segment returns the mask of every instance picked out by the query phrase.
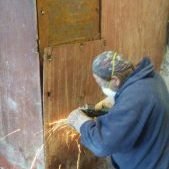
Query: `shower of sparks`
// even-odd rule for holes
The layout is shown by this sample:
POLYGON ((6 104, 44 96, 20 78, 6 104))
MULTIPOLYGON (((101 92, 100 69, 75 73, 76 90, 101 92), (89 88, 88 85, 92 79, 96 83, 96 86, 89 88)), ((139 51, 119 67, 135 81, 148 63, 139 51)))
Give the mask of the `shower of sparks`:
POLYGON ((4 140, 5 139, 11 135, 12 135, 22 130, 20 129, 18 129, 14 131, 10 133, 9 133, 3 137, 1 139, 0 137, 0 141, 4 140))
POLYGON ((49 123, 49 126, 52 127, 52 128, 48 130, 46 134, 48 134, 48 140, 51 136, 51 135, 57 131, 59 131, 65 129, 67 130, 63 130, 67 133, 65 133, 66 135, 66 142, 68 146, 68 141, 70 137, 71 140, 75 140, 74 139, 78 134, 72 127, 71 129, 68 123, 67 119, 61 119, 56 121, 55 121, 51 123, 49 123))
MULTIPOLYGON (((64 128, 69 127, 67 126, 68 122, 67 124, 67 119, 62 119, 51 123, 48 123, 50 124, 48 125, 53 127, 46 132, 47 139, 46 137, 47 143, 54 132, 55 133, 57 130, 65 129, 64 128)), ((36 161, 41 152, 44 147, 44 144, 42 144, 42 146, 37 150, 33 159, 31 165, 30 169, 33 169, 36 163, 36 161)), ((42 132, 43 132, 43 130, 35 133, 33 134, 36 135, 42 132)), ((59 168, 60 169, 61 169, 62 165, 60 163, 59 168)))
MULTIPOLYGON (((49 126, 53 128, 49 129, 47 133, 45 134, 48 134, 47 140, 48 139, 52 136, 53 132, 54 134, 57 130, 58 131, 65 129, 67 130, 63 130, 66 132, 65 135, 66 136, 65 139, 67 147, 69 148, 69 138, 72 141, 76 141, 78 150, 77 164, 77 169, 81 168, 80 167, 81 150, 80 143, 79 145, 78 141, 80 137, 80 135, 72 128, 68 128, 70 127, 68 123, 67 119, 61 119, 54 122, 50 123, 49 122, 49 126)), ((60 163, 59 168, 60 169, 61 169, 62 165, 60 163)))
POLYGON ((35 165, 37 159, 41 152, 44 147, 44 144, 42 144, 42 146, 37 150, 32 162, 31 165, 30 169, 34 169, 33 168, 35 165))

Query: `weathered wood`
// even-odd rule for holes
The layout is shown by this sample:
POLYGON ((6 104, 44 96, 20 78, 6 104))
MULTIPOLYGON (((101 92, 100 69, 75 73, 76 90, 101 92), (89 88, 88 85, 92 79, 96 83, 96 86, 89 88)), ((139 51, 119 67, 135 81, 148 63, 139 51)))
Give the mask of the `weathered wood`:
MULTIPOLYGON (((70 112, 74 109, 87 103, 94 104, 101 99, 102 95, 100 90, 96 84, 92 76, 91 65, 93 58, 98 54, 104 50, 104 45, 103 41, 97 41, 89 42, 82 44, 73 44, 60 46, 55 48, 49 49, 45 56, 44 61, 44 112, 45 132, 46 134, 51 129, 48 124, 55 121, 59 119, 66 118, 70 112)), ((76 141, 69 141, 70 147, 65 143, 66 135, 65 131, 61 129, 61 135, 57 131, 50 136, 50 140, 47 136, 46 139, 46 156, 47 168, 53 169, 54 165, 57 169, 61 163, 63 169, 72 169, 76 168, 76 163, 78 152, 77 145, 76 141)), ((80 168, 83 169, 93 168, 97 169, 101 168, 105 168, 106 165, 103 159, 99 160, 90 153, 85 150, 86 154, 82 153, 80 168)))
POLYGON ((0 168, 9 169, 37 169, 44 169, 43 150, 40 152, 35 161, 33 161, 37 151, 43 143, 43 132, 37 133, 42 130, 42 117, 41 100, 40 87, 39 64, 39 59, 37 51, 37 44, 36 42, 37 36, 35 8, 35 4, 33 0, 19 0, 15 1, 7 0, 1 0, 0 3, 0 168), (33 163, 33 168, 30 167, 33 163))
MULTIPOLYGON (((162 59, 165 42, 166 30, 169 2, 168 0, 154 0, 156 1, 138 0, 134 1, 130 0, 119 1, 111 0, 102 1, 101 14, 102 12, 102 33, 101 31, 103 41, 86 42, 83 44, 69 44, 56 47, 55 44, 49 43, 48 40, 49 27, 53 25, 47 25, 52 24, 45 15, 45 10, 43 10, 44 4, 39 2, 39 15, 43 15, 39 17, 40 40, 41 49, 48 47, 48 52, 45 52, 44 69, 44 111, 45 133, 51 129, 48 124, 56 120, 67 117, 68 113, 75 108, 86 103, 96 103, 101 97, 100 91, 92 78, 91 69, 91 64, 94 56, 105 50, 115 50, 123 55, 135 63, 139 61, 144 55, 149 55, 152 59, 157 69, 158 68, 162 59)), ((75 142, 70 144, 69 149, 66 145, 64 132, 60 134, 56 132, 52 134, 48 141, 46 137, 46 156, 47 168, 59 168, 60 163, 62 167, 61 169, 76 168, 77 150, 77 146, 75 142)), ((90 168, 98 168, 97 158, 91 155, 85 156, 83 155, 80 169, 90 168), (91 160, 90 162, 85 159, 91 160)), ((106 166, 100 166, 103 168, 106 166)))
POLYGON ((48 46, 54 46, 63 44, 68 43, 79 42, 99 39, 100 37, 100 0, 76 0, 72 1, 68 0, 38 0, 38 11, 39 25, 40 47, 41 50, 48 46))
POLYGON ((164 54, 164 49, 166 41, 166 35, 167 21, 169 14, 169 1, 167 0, 118 0, 119 1, 113 0, 102 1, 102 37, 106 40, 107 44, 107 49, 115 50, 122 54, 136 63, 145 55, 149 55, 151 57, 157 68, 159 68, 162 58, 164 54))

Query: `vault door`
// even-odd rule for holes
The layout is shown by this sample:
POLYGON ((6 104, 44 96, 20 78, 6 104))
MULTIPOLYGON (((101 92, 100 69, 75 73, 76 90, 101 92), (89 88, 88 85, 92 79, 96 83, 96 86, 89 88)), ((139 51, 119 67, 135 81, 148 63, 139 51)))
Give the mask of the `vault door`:
POLYGON ((76 0, 72 1, 68 0, 39 0, 38 3, 39 27, 40 47, 44 60, 43 65, 44 71, 44 125, 45 131, 46 169, 52 169, 56 168, 63 169, 74 169, 103 168, 101 169, 107 168, 104 159, 98 159, 88 151, 78 145, 78 138, 72 140, 72 139, 66 135, 68 134, 64 129, 60 130, 52 130, 52 126, 51 124, 57 120, 66 118, 72 110, 87 103, 94 104, 102 98, 101 94, 92 76, 91 68, 91 64, 94 57, 104 50, 104 41, 100 39, 101 35, 100 22, 100 0, 76 0))

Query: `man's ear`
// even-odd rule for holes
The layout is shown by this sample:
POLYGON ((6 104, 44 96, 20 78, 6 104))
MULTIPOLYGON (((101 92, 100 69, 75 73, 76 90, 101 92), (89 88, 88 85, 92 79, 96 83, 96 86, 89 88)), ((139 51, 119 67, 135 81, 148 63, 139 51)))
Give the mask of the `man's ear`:
POLYGON ((121 82, 119 78, 116 76, 112 76, 112 79, 111 77, 112 84, 113 86, 118 88, 119 87, 121 82))

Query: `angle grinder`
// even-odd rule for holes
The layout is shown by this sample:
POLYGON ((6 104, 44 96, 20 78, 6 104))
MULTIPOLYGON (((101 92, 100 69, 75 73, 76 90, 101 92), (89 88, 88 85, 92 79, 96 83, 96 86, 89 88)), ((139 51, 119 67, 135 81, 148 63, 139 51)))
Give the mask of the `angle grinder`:
POLYGON ((95 106, 93 105, 86 104, 85 106, 80 108, 80 110, 84 112, 87 116, 92 117, 96 117, 104 115, 108 113, 109 109, 107 108, 103 108, 100 110, 95 110, 95 106))

